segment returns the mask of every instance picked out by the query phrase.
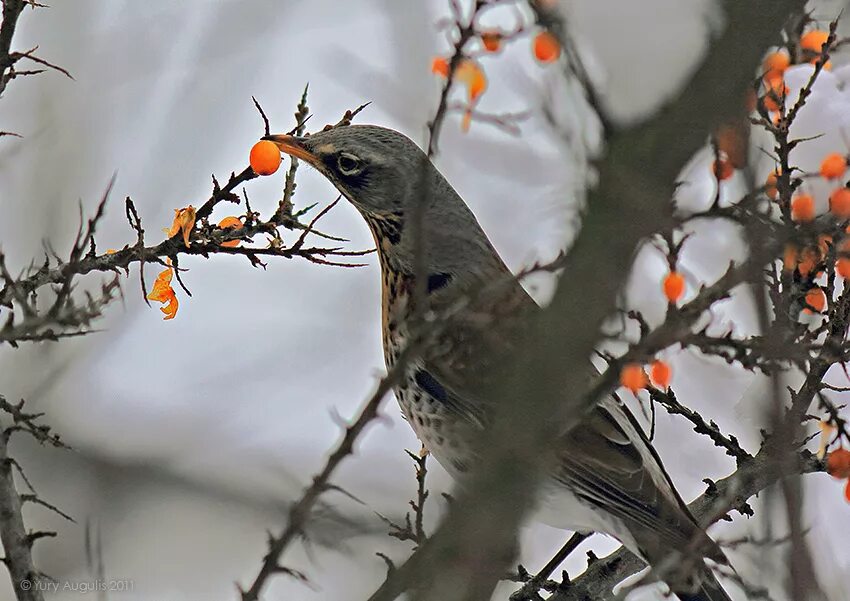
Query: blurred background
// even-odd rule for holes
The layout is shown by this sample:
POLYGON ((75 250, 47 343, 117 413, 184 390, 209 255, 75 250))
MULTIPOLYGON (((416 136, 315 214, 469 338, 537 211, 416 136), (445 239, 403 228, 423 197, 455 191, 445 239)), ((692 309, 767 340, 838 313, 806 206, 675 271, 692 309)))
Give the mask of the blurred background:
MULTIPOLYGON (((133 580, 133 591, 109 596, 121 600, 236 599, 235 583, 250 583, 265 551, 265 531, 283 528, 284 514, 340 435, 340 420, 353 416, 384 370, 379 329, 379 277, 374 255, 363 268, 320 267, 302 260, 271 260, 263 271, 241 257, 184 258, 191 299, 178 290, 181 307, 173 322, 143 303, 136 269, 123 281, 124 299, 110 307, 97 335, 0 351, 0 392, 12 402, 24 397, 75 450, 68 452, 39 447, 20 436, 11 447, 39 494, 77 519, 73 525, 39 508, 27 509, 28 527, 56 529, 59 537, 36 544, 36 564, 59 581, 83 581, 96 573, 99 556, 106 578, 133 580)), ((450 49, 436 23, 449 14, 446 0, 163 1, 77 0, 22 14, 13 48, 40 46, 40 55, 72 72, 73 82, 56 73, 12 81, 0 102, 0 127, 25 136, 0 140, 1 240, 10 265, 17 270, 42 257, 45 240, 64 255, 77 228, 79 201, 91 212, 114 172, 117 180, 98 239, 100 248, 119 248, 135 239, 124 218, 123 197, 133 197, 152 241, 171 223, 174 208, 201 204, 211 191, 211 173, 221 181, 247 164, 248 151, 263 130, 250 96, 256 96, 279 133, 291 129, 295 104, 309 81, 310 129, 337 121, 346 109, 373 102, 356 120, 400 129, 421 144, 442 83, 430 73, 431 58, 450 49)), ((490 83, 479 108, 492 113, 529 112, 517 137, 476 121, 463 135, 457 114, 448 117, 441 139, 438 165, 475 213, 512 270, 554 256, 575 231, 599 138, 598 125, 574 87, 554 68, 535 64, 526 37, 483 61, 490 83)), ((379 551, 401 562, 411 547, 389 537, 374 512, 400 520, 416 487, 413 466, 402 450, 420 448, 392 398, 334 481, 364 502, 328 493, 306 545, 297 544, 282 562, 308 574, 310 586, 282 575, 274 580, 266 599, 353 599, 366 597, 386 573, 379 551)), ((563 3, 570 27, 616 119, 630 122, 653 112, 682 85, 722 23, 713 0, 573 1, 563 3)), ((765 385, 759 377, 694 353, 670 349, 677 396, 753 448, 758 444, 765 385)), ((819 572, 831 600, 849 600, 850 544, 835 525, 850 523, 840 484, 821 474, 805 478, 806 518, 819 572)), ((727 476, 735 465, 684 422, 659 412, 656 446, 686 501, 703 492, 702 478, 727 476)), ((829 152, 850 149, 850 98, 843 87, 850 77, 837 58, 796 134, 828 134, 796 157, 802 167, 829 152)), ((746 248, 733 227, 713 223, 698 232, 683 254, 691 288, 717 275, 746 248)), ((638 254, 629 300, 655 322, 664 316, 659 282, 666 269, 662 254, 647 248, 638 254)), ((714 194, 707 150, 684 171, 680 205, 691 209, 707 206, 714 194)), ((523 533, 523 563, 531 572, 543 565, 567 534, 532 522, 523 533)), ((371 247, 369 231, 352 206, 340 205, 323 220, 323 231, 349 238, 352 250, 371 247)), ((741 549, 732 562, 759 584, 773 587, 781 550, 741 549)), ((718 307, 712 324, 744 333, 754 329, 753 311, 744 293, 718 307)), ((315 171, 299 170, 296 208, 333 201, 337 194, 315 171)), ((280 199, 284 171, 246 186, 253 208, 268 216, 280 199)), ((452 482, 431 460, 428 522, 435 523, 452 482)), ((739 519, 711 530, 719 538, 761 533, 759 519, 739 519)), ((508 7, 490 12, 485 24, 510 30, 528 13, 508 7)), ((812 3, 813 17, 827 21, 839 14, 844 2, 812 3)), ((533 295, 545 303, 553 283, 543 276, 529 283, 533 295)), ((598 535, 584 545, 601 555, 618 545, 598 535)), ((572 574, 581 569, 585 553, 576 553, 567 565, 572 574)), ((245 211, 229 205, 216 210, 216 218, 245 211)), ((1 578, 0 599, 12 598, 11 587, 1 578)), ((755 163, 762 178, 773 165, 755 163)), ((80 600, 79 592, 55 597, 80 600)))

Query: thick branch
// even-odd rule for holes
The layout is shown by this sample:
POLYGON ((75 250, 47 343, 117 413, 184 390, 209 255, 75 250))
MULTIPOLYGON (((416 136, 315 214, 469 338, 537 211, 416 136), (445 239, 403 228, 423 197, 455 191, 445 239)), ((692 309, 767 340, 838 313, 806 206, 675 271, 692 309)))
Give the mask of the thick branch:
POLYGON ((6 74, 6 70, 14 64, 10 51, 12 41, 16 28, 18 19, 25 6, 24 0, 3 0, 2 19, 2 25, 0 25, 0 95, 2 95, 8 81, 6 74))
MULTIPOLYGON (((751 497, 777 482, 781 475, 774 454, 764 448, 753 458, 745 462, 735 473, 713 484, 705 493, 689 504, 690 510, 701 523, 708 524, 722 519, 729 511, 743 505, 751 497)), ((590 563, 587 570, 554 595, 550 601, 583 601, 590 599, 601 601, 613 601, 620 598, 612 593, 613 587, 644 567, 644 563, 622 547, 610 555, 590 563)), ((823 471, 823 464, 807 451, 798 454, 800 474, 823 471)))
POLYGON ((13 479, 13 462, 8 453, 8 433, 0 419, 0 536, 5 554, 4 562, 8 569, 17 601, 43 601, 43 596, 36 585, 39 577, 32 560, 31 547, 32 541, 25 528, 21 511, 22 502, 13 479))

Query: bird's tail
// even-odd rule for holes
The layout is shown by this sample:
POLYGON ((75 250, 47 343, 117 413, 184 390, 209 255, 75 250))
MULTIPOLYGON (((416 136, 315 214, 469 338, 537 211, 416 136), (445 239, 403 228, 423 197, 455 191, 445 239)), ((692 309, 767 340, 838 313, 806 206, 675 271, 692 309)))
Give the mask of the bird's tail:
POLYGON ((706 569, 702 576, 699 588, 695 591, 685 593, 675 592, 676 596, 682 601, 732 601, 719 582, 714 574, 710 569, 706 569))

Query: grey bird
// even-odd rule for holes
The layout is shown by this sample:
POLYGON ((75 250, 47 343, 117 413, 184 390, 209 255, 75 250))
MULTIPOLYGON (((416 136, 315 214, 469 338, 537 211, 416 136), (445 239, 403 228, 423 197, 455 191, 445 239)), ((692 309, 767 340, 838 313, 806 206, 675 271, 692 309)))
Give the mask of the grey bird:
MULTIPOLYGON (((395 130, 369 125, 338 126, 303 138, 286 135, 267 136, 281 151, 308 163, 325 176, 361 213, 374 237, 381 268, 383 345, 387 368, 392 368, 409 337, 417 269, 417 249, 409 220, 420 209, 426 282, 423 287, 430 310, 459 295, 511 275, 466 203, 413 141, 395 130)), ((723 553, 697 523, 675 489, 654 449, 630 411, 614 398, 605 398, 582 424, 555 442, 559 464, 546 481, 540 496, 540 517, 547 524, 575 531, 592 531, 610 534, 651 565, 667 557, 672 549, 726 563, 723 553)), ((467 327, 453 325, 444 341, 411 365, 395 391, 403 415, 425 447, 454 478, 460 480, 475 460, 474 443, 491 420, 494 408, 483 393, 480 378, 487 357, 500 352, 499 327, 474 328, 475 316, 470 314, 467 327)), ((700 558, 700 576, 692 591, 674 591, 684 601, 720 601, 730 599, 700 558)), ((515 280, 498 305, 500 311, 518 313, 539 308, 515 280)))

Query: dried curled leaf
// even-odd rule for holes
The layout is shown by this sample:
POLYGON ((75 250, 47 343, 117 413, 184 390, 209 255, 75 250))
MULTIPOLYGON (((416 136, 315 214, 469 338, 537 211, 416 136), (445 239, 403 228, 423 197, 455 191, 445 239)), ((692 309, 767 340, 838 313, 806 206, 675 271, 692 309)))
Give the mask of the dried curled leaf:
POLYGON ((169 320, 175 318, 179 305, 175 292, 171 285, 173 274, 173 268, 170 266, 158 274, 151 291, 147 297, 150 300, 162 303, 165 305, 159 308, 165 315, 164 320, 169 320))
POLYGON ((180 209, 175 209, 175 216, 170 229, 166 232, 170 239, 179 232, 181 231, 185 247, 190 247, 190 236, 195 224, 196 214, 196 210, 191 204, 190 206, 180 209))

